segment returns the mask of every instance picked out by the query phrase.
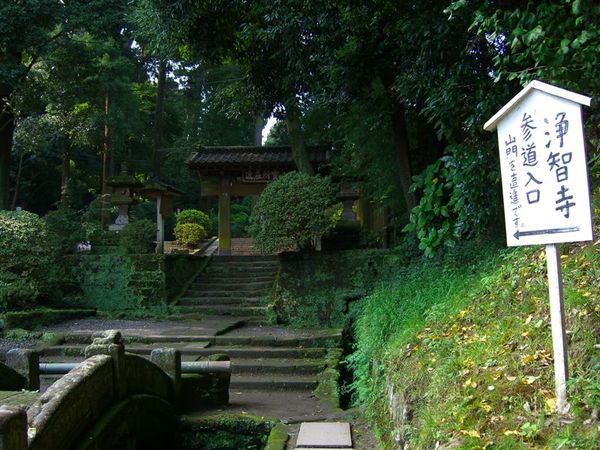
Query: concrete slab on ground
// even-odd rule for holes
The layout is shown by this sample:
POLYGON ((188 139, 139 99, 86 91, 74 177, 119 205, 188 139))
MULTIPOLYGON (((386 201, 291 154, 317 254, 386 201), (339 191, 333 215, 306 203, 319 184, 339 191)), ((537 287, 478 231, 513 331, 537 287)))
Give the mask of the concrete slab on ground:
POLYGON ((313 422, 311 423, 302 423, 296 444, 297 449, 316 449, 320 448, 341 449, 343 448, 348 449, 352 448, 352 442, 350 424, 346 422, 313 422))

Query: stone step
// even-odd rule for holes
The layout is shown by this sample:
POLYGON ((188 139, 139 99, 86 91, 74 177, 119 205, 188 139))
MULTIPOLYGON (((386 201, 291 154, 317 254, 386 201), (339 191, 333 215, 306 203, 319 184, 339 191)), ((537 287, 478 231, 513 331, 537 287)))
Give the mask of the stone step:
POLYGON ((273 285, 272 282, 265 286, 237 286, 233 283, 228 286, 198 285, 190 287, 187 292, 193 291, 196 295, 213 294, 216 296, 229 296, 237 294, 242 295, 261 294, 270 292, 273 285))
POLYGON ((327 366, 327 362, 323 360, 303 359, 272 359, 264 358, 256 359, 234 359, 232 362, 232 374, 243 374, 247 373, 258 374, 310 374, 314 375, 324 370, 327 366))
POLYGON ((262 260, 254 258, 241 258, 234 260, 232 259, 226 260, 219 258, 213 258, 211 262, 211 266, 255 266, 276 267, 280 264, 279 260, 262 260))
POLYGON ((238 290, 233 289, 229 290, 189 290, 185 293, 187 297, 252 297, 265 295, 270 291, 265 289, 247 290, 238 290))
POLYGON ((223 262, 212 262, 208 265, 207 269, 216 268, 231 269, 235 268, 268 270, 275 271, 280 267, 279 262, 237 262, 239 261, 221 263, 223 262))
MULTIPOLYGON (((276 347, 252 346, 247 347, 239 346, 231 346, 225 344, 208 347, 180 348, 182 355, 192 355, 196 357, 208 357, 215 354, 228 354, 232 360, 242 360, 247 359, 253 361, 261 359, 265 360, 270 359, 315 359, 319 360, 325 357, 328 349, 320 347, 307 348, 297 347, 276 347)), ((61 358, 58 357, 66 357, 79 358, 84 355, 86 345, 67 345, 46 347, 41 353, 41 358, 56 357, 55 361, 61 358)), ((132 353, 143 355, 149 354, 152 349, 160 347, 173 348, 178 343, 171 343, 165 342, 163 343, 147 345, 141 344, 126 346, 126 351, 132 353)))
POLYGON ((276 270, 270 270, 246 268, 242 267, 238 268, 230 268, 208 267, 203 273, 198 276, 203 277, 225 277, 233 279, 255 277, 275 277, 277 272, 276 270))
POLYGON ((196 280, 192 285, 192 289, 213 290, 245 290, 268 289, 273 285, 273 281, 244 282, 240 282, 239 280, 230 280, 221 282, 209 281, 204 282, 196 280))
POLYGON ((229 256, 214 256, 212 262, 215 263, 240 262, 279 262, 280 258, 275 255, 263 255, 245 256, 241 256, 231 255, 229 256))
MULTIPOLYGON (((264 315, 259 315, 255 316, 244 316, 239 318, 246 324, 263 325, 267 325, 271 324, 264 315)), ((183 321, 201 320, 207 318, 207 315, 201 312, 183 312, 179 311, 178 317, 183 321)))
POLYGON ((225 296, 223 297, 193 296, 179 298, 178 306, 208 305, 245 305, 249 306, 256 305, 261 305, 264 301, 264 297, 241 297, 225 296))
MULTIPOLYGON (((195 347, 234 346, 275 347, 301 347, 306 348, 315 347, 319 348, 337 345, 341 342, 341 333, 337 330, 324 330, 317 333, 313 333, 302 336, 243 335, 238 334, 210 335, 175 334, 159 335, 148 334, 138 335, 124 335, 123 340, 127 350, 140 344, 149 344, 158 347, 167 347, 171 346, 175 348, 197 346, 195 347)), ((66 346, 84 347, 92 342, 93 333, 69 333, 64 335, 66 346)), ((52 346, 47 348, 60 348, 64 346, 52 346)))
POLYGON ((203 273, 195 280, 193 284, 197 284, 202 285, 214 283, 243 283, 266 282, 273 283, 276 277, 271 275, 256 276, 251 274, 240 273, 235 276, 229 276, 225 277, 220 274, 211 274, 203 273))
POLYGON ((206 315, 226 315, 238 317, 253 316, 258 316, 266 314, 268 310, 268 307, 253 306, 242 306, 220 305, 195 305, 191 306, 178 306, 179 310, 184 313, 202 313, 206 315))
POLYGON ((303 375, 291 377, 287 375, 232 375, 230 383, 230 389, 252 389, 275 390, 283 389, 288 390, 314 390, 317 386, 317 382, 316 377, 303 375))

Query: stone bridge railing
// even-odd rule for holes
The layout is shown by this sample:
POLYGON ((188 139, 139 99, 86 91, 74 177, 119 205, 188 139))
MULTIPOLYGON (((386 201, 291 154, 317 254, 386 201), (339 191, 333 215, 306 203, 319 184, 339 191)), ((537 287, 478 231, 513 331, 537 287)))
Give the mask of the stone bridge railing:
MULTIPOLYGON (((0 406, 0 450, 56 450, 129 449, 136 448, 153 449, 176 448, 176 426, 177 414, 185 404, 187 395, 198 391, 198 380, 182 379, 180 352, 173 349, 154 349, 149 359, 126 353, 119 332, 110 331, 86 348, 86 359, 54 383, 27 408, 0 406)), ((2 390, 39 389, 39 360, 34 352, 27 351, 10 351, 6 363, 14 368, 0 367, 2 390)), ((229 379, 221 376, 216 382, 220 387, 221 400, 226 402, 229 379)), ((205 375, 199 386, 208 387, 205 375)), ((215 387, 215 379, 208 381, 208 385, 215 387)))

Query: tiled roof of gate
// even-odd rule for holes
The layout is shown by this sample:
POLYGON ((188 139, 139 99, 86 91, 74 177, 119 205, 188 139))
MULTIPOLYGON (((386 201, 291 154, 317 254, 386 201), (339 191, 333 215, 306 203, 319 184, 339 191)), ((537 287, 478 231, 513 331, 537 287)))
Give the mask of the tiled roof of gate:
MULTIPOLYGON (((290 146, 266 146, 262 147, 254 146, 237 146, 207 147, 199 146, 197 151, 192 154, 186 163, 191 167, 197 169, 217 167, 224 168, 229 166, 233 167, 246 166, 262 166, 266 165, 271 166, 289 166, 294 164, 290 146)), ((328 161, 330 157, 330 147, 326 146, 307 146, 311 163, 316 164, 322 163, 328 161)))

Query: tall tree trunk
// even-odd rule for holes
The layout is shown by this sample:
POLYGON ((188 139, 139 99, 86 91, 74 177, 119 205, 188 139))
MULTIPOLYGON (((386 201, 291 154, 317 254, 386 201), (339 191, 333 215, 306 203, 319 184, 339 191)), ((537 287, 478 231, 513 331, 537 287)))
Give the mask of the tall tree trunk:
POLYGON ((409 212, 416 204, 415 194, 408 192, 412 182, 412 171, 409 153, 409 143, 407 127, 405 105, 395 100, 392 88, 395 76, 393 70, 387 70, 380 73, 380 79, 385 90, 390 100, 391 106, 391 114, 390 119, 393 132, 394 144, 401 186, 405 205, 409 212))
POLYGON ((65 147, 62 154, 62 165, 61 188, 61 207, 65 208, 69 206, 68 201, 68 196, 67 191, 70 178, 70 157, 69 146, 68 142, 69 141, 65 142, 65 147))
POLYGON ((159 151, 162 145, 164 124, 164 116, 166 92, 167 60, 162 58, 159 62, 158 78, 157 95, 153 128, 153 142, 152 165, 152 170, 154 177, 160 177, 160 155, 159 151))
POLYGON ((306 148, 303 131, 301 126, 300 111, 297 104, 296 105, 293 101, 286 104, 286 120, 293 158, 299 171, 310 175, 314 175, 314 171, 306 148))
POLYGON ((111 158, 110 149, 110 133, 109 118, 110 98, 108 92, 105 95, 105 102, 104 133, 103 140, 102 163, 102 198, 101 202, 102 206, 101 223, 103 228, 107 225, 109 220, 108 211, 109 206, 107 197, 109 193, 109 187, 107 182, 110 175, 111 158))
POLYGON ((255 128, 254 141, 254 145, 258 147, 262 146, 262 133, 264 128, 266 124, 266 120, 263 114, 257 114, 255 118, 255 128))
POLYGON ((418 113, 424 109, 424 103, 421 99, 416 105, 415 125, 416 137, 416 147, 415 149, 419 156, 418 160, 418 164, 413 161, 412 168, 414 172, 418 173, 425 169, 426 166, 433 163, 443 156, 447 143, 443 137, 438 137, 435 128, 431 126, 423 115, 418 113))
POLYGON ((394 144, 398 163, 400 182, 407 211, 409 211, 416 206, 416 200, 414 194, 409 191, 412 181, 412 173, 409 155, 409 145, 406 118, 406 113, 404 105, 394 102, 391 118, 394 137, 394 144))
POLYGON ((10 188, 10 176, 11 156, 15 123, 14 115, 7 101, 9 93, 0 89, 0 210, 9 208, 10 204, 10 198, 9 194, 10 188))
POLYGON ((19 160, 17 172, 15 180, 15 184, 13 197, 11 205, 11 210, 15 210, 18 200, 20 192, 20 184, 22 172, 23 163, 24 155, 24 151, 22 151, 19 156, 19 160))

